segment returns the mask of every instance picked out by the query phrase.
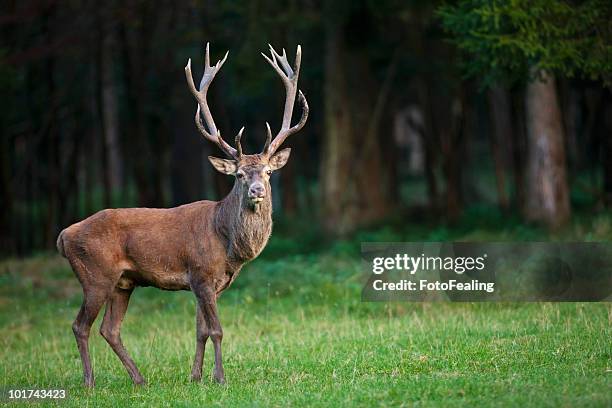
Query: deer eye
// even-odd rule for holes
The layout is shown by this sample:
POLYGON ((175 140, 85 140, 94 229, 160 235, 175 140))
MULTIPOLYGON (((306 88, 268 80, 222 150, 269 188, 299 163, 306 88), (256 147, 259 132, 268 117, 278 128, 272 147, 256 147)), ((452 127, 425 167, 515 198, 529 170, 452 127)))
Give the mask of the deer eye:
POLYGON ((236 175, 238 179, 242 179, 244 177, 244 173, 240 172, 239 171, 236 175))
POLYGON ((271 171, 270 169, 266 171, 267 176, 268 175, 271 175, 272 173, 272 169, 271 171))

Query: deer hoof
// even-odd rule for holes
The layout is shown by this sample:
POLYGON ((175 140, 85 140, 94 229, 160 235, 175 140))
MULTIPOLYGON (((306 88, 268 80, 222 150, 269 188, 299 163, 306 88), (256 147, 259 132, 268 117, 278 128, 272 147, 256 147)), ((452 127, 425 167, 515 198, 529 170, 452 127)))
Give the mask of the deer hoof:
POLYGON ((215 382, 220 385, 225 385, 226 383, 225 378, 223 374, 219 375, 215 373, 213 377, 215 382))
POLYGON ((139 386, 146 386, 146 382, 144 378, 138 378, 134 380, 134 385, 139 386))

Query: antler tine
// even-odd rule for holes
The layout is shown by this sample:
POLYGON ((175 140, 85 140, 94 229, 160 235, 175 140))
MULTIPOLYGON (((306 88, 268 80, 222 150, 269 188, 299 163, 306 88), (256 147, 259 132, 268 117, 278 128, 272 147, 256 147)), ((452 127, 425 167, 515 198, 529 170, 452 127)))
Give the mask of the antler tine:
POLYGON ((235 143, 237 151, 238 157, 242 156, 243 152, 242 151, 241 143, 241 138, 245 127, 243 126, 238 133, 235 138, 235 143))
POLYGON ((275 61, 280 61, 283 70, 285 74, 289 79, 293 76, 294 72, 289 63, 287 57, 284 47, 282 56, 277 53, 273 47, 269 44, 268 44, 275 61))
POLYGON ((195 86, 191 69, 191 59, 189 59, 185 69, 185 73, 189 89, 198 103, 195 120, 196 126, 205 138, 214 143, 226 154, 231 157, 236 158, 238 153, 236 149, 233 148, 223 140, 216 126, 207 102, 207 92, 210 85, 215 76, 227 59, 229 52, 228 50, 223 59, 219 61, 212 68, 210 65, 209 42, 206 46, 204 73, 200 82, 199 91, 195 86), (208 129, 208 132, 201 121, 200 113, 202 113, 208 129))
POLYGON ((271 143, 268 149, 268 155, 274 154, 289 136, 297 132, 302 129, 306 122, 309 114, 309 107, 306 99, 303 93, 299 90, 299 95, 298 97, 299 101, 302 106, 302 115, 299 122, 291 128, 285 130, 281 129, 277 135, 271 143))
POLYGON ((268 122, 266 122, 267 132, 267 136, 265 144, 263 149, 263 153, 266 155, 268 155, 268 153, 272 138, 272 134, 270 126, 268 122))
POLYGON ((202 121, 200 114, 200 105, 198 105, 195 116, 195 123, 197 128, 204 137, 210 141, 214 143, 229 157, 236 158, 237 156, 237 151, 224 141, 221 136, 219 131, 216 136, 211 135, 206 129, 202 121))
MULTIPOLYGON (((303 109, 302 117, 296 126, 291 127, 291 121, 296 95, 298 91, 297 86, 301 62, 301 45, 297 46, 294 70, 289 64, 285 50, 283 49, 282 56, 277 53, 271 45, 269 45, 271 54, 271 58, 262 53, 264 57, 275 70, 281 78, 286 88, 286 97, 284 113, 281 128, 277 135, 271 143, 266 142, 264 149, 264 153, 271 156, 280 146, 288 136, 300 130, 304 125, 307 119, 309 109, 305 97, 300 90, 299 95, 299 99, 303 109)), ((268 126, 268 133, 270 139, 271 133, 268 126)))

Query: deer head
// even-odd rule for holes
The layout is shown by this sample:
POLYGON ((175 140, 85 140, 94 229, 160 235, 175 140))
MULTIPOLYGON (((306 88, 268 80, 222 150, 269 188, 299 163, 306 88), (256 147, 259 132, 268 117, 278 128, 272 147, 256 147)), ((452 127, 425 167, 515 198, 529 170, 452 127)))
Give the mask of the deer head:
POLYGON ((240 130, 235 138, 236 149, 225 142, 216 126, 207 103, 207 92, 210 84, 226 60, 229 52, 213 66, 210 66, 209 46, 207 42, 205 60, 205 68, 198 91, 195 86, 191 70, 191 60, 186 64, 185 71, 188 85, 198 104, 195 119, 196 127, 205 138, 218 146, 229 158, 225 159, 209 156, 209 160, 215 169, 221 173, 234 176, 245 200, 255 206, 271 195, 269 179, 272 172, 281 168, 287 163, 290 155, 290 148, 278 150, 287 137, 299 131, 305 124, 309 113, 309 109, 305 96, 297 88, 301 59, 301 46, 297 48, 294 68, 290 66, 284 48, 281 56, 270 46, 271 57, 261 53, 279 75, 285 85, 286 97, 283 120, 281 128, 273 139, 269 123, 266 122, 267 130, 267 137, 262 153, 248 155, 243 153, 240 141, 245 127, 240 130), (296 93, 303 109, 302 116, 299 122, 291 127, 291 122, 296 93), (202 112, 208 131, 202 122, 201 115, 202 112))

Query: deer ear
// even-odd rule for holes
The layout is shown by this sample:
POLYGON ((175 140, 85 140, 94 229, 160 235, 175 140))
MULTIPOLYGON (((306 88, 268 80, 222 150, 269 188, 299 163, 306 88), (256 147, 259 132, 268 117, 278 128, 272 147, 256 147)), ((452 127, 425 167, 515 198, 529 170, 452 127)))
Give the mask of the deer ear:
POLYGON ((287 162, 289 158, 291 150, 290 148, 286 148, 276 153, 271 157, 269 161, 269 165, 272 170, 277 170, 283 167, 287 162))
POLYGON ((211 156, 208 156, 208 158, 211 163, 216 170, 224 174, 231 175, 235 175, 237 168, 237 163, 233 160, 223 159, 211 156))

